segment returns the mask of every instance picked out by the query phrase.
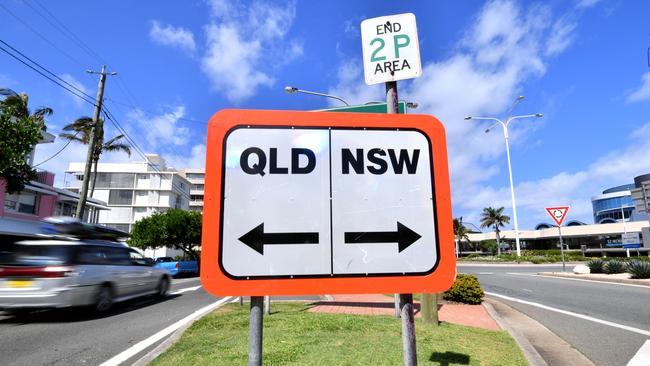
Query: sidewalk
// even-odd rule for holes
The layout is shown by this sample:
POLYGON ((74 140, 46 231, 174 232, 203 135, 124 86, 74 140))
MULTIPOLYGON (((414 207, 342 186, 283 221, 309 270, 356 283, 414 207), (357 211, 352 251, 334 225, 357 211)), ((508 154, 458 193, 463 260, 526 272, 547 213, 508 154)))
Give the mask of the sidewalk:
MULTIPOLYGON (((316 302, 309 311, 319 313, 337 313, 367 315, 386 315, 390 316, 394 315, 394 298, 379 294, 368 294, 366 295, 334 295, 333 300, 316 302)), ((481 328, 491 330, 501 330, 496 321, 492 318, 483 305, 450 304, 443 303, 439 305, 439 320, 445 322, 456 324, 481 328)), ((420 317, 420 306, 419 302, 414 302, 415 316, 420 317)))

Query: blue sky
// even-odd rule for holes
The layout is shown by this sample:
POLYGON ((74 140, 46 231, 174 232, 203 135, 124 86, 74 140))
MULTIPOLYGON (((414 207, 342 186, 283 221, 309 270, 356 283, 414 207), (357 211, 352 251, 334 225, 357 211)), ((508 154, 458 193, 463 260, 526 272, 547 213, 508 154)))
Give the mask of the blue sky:
MULTIPOLYGON (((650 172, 650 71, 647 51, 650 41, 646 16, 650 11, 650 4, 640 0, 523 1, 401 2, 357 1, 298 2, 248 1, 153 1, 100 3, 83 1, 8 0, 0 4, 0 38, 94 97, 98 78, 83 71, 87 69, 98 70, 105 61, 119 75, 107 78, 106 105, 144 150, 163 154, 173 166, 203 166, 206 122, 213 113, 223 108, 308 110, 334 106, 336 101, 305 95, 288 95, 281 90, 286 85, 333 93, 355 103, 383 99, 383 86, 366 87, 363 78, 359 24, 365 18, 408 12, 417 16, 423 72, 420 78, 399 83, 400 97, 420 104, 415 112, 435 115, 447 126, 454 214, 474 223, 484 206, 504 206, 510 215, 510 199, 504 141, 499 128, 485 135, 486 123, 463 120, 464 115, 502 116, 518 95, 527 96, 517 107, 514 114, 544 113, 544 119, 514 121, 511 131, 511 148, 520 226, 525 229, 547 219, 544 206, 571 204, 569 218, 592 222, 590 197, 613 185, 631 183, 634 176, 650 172), (67 38, 57 20, 75 35, 67 38), (80 47, 74 37, 88 45, 92 52, 80 47)), ((62 126, 80 116, 92 114, 92 108, 5 54, 0 53, 0 86, 29 93, 31 107, 49 105, 56 112, 48 121, 50 132, 59 132, 62 126)), ((56 173, 59 185, 68 162, 83 160, 85 147, 73 144, 43 167, 56 173)), ((36 163, 47 158, 63 146, 63 141, 37 147, 36 163)), ((104 155, 103 161, 112 162, 127 159, 121 154, 104 155)))

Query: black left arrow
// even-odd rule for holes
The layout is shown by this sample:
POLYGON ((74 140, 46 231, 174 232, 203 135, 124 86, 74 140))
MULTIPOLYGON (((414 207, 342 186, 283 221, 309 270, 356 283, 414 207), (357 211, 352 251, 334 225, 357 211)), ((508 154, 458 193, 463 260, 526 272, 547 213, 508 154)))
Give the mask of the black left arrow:
POLYGON ((421 238, 421 235, 420 235, 399 222, 397 222, 397 231, 366 232, 344 232, 345 244, 358 244, 381 243, 398 243, 398 251, 400 253, 421 238))
POLYGON ((277 245, 300 244, 318 244, 319 240, 319 233, 264 233, 264 223, 262 223, 239 238, 240 241, 249 247, 262 255, 264 254, 264 245, 277 245))

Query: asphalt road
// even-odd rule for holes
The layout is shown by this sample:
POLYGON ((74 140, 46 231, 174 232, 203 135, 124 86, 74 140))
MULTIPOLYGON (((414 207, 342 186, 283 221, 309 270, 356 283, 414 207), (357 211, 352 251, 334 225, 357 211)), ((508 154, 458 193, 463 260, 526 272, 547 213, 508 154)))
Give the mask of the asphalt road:
MULTIPOLYGON (((219 300, 202 289, 198 278, 174 279, 168 298, 161 300, 145 298, 116 305, 115 309, 105 316, 98 316, 93 313, 76 309, 36 312, 25 316, 13 317, 0 311, 0 365, 99 365, 132 346, 191 314, 195 311, 219 300)), ((125 364, 130 364, 159 344, 160 340, 132 357, 125 364)))
MULTIPOLYGON (((565 340, 598 365, 626 365, 644 343, 650 336, 641 334, 633 329, 620 329, 629 327, 650 333, 650 288, 646 288, 596 282, 579 281, 539 276, 535 273, 546 271, 561 271, 561 265, 515 266, 495 266, 459 265, 458 272, 476 274, 484 291, 539 304, 556 309, 584 315, 608 322, 613 324, 604 324, 551 310, 496 297, 495 298, 522 312, 541 323, 565 340)), ((573 266, 566 266, 569 271, 573 266)))

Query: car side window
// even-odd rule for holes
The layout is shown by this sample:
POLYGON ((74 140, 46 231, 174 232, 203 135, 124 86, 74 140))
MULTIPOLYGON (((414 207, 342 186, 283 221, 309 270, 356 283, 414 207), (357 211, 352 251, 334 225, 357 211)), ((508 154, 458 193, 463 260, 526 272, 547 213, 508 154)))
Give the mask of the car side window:
POLYGON ((143 266, 147 266, 149 265, 146 259, 143 255, 138 252, 134 250, 129 250, 129 253, 131 265, 143 266))
POLYGON ((102 250, 105 254, 106 258, 106 264, 115 265, 130 265, 130 261, 129 252, 127 248, 112 247, 103 247, 102 250))
POLYGON ((107 261, 105 253, 101 250, 102 248, 98 246, 83 246, 78 249, 77 260, 78 264, 87 265, 97 265, 106 264, 107 261))

